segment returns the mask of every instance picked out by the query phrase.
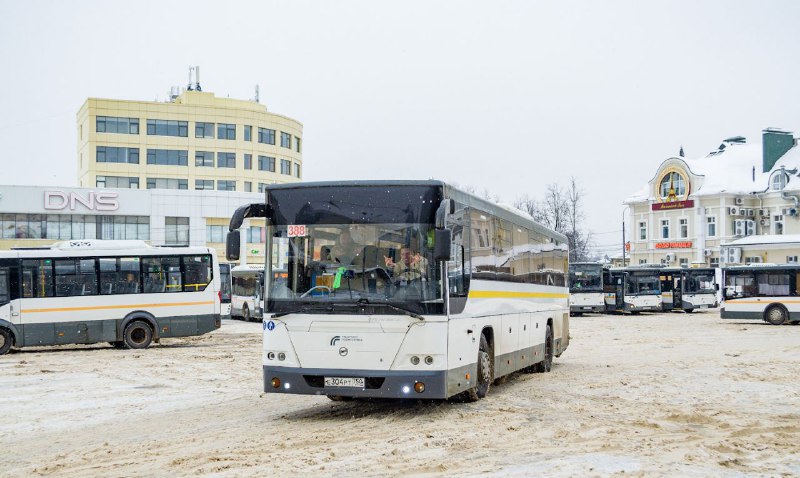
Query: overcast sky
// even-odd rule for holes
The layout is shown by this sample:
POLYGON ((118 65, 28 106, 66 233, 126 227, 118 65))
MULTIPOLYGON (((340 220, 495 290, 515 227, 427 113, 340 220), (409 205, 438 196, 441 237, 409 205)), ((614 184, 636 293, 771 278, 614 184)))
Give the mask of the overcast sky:
POLYGON ((2 146, 3 184, 77 185, 75 113, 87 97, 145 100, 165 99, 170 86, 186 84, 189 65, 200 65, 203 90, 242 99, 253 98, 256 83, 269 110, 295 118, 304 124, 304 179, 437 178, 486 189, 509 202, 524 194, 539 198, 548 183, 566 183, 573 175, 586 192, 587 223, 600 246, 620 242, 621 201, 649 180, 660 163, 683 147, 688 157, 701 157, 728 136, 741 135, 758 142, 761 129, 772 125, 800 133, 800 2, 787 1, 429 2, 320 1, 264 2, 81 2, 0 0, 0 139, 2 146))

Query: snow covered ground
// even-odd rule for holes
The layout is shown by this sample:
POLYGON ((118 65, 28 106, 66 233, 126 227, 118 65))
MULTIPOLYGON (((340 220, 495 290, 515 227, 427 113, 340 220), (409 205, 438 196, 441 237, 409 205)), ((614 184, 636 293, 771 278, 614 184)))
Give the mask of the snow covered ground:
POLYGON ((105 346, 28 349, 0 357, 0 401, 4 411, 0 426, 0 476, 267 476, 317 475, 357 476, 441 475, 536 476, 679 475, 683 476, 800 475, 800 326, 769 326, 761 323, 721 320, 714 311, 703 313, 573 317, 572 343, 549 374, 518 375, 491 390, 489 398, 473 404, 442 402, 331 402, 323 397, 262 394, 260 323, 225 322, 221 330, 202 337, 170 340, 143 351, 121 351, 105 346))

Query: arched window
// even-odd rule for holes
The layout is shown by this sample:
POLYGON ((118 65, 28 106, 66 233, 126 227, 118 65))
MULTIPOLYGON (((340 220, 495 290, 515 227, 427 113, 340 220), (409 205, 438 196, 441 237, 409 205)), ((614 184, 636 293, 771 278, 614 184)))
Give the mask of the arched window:
POLYGON ((675 198, 685 196, 686 192, 686 182, 681 174, 675 171, 668 173, 661 180, 659 188, 660 195, 662 199, 675 198))
POLYGON ((782 190, 785 188, 789 180, 789 176, 785 172, 777 171, 771 178, 770 184, 770 188, 777 191, 782 190))

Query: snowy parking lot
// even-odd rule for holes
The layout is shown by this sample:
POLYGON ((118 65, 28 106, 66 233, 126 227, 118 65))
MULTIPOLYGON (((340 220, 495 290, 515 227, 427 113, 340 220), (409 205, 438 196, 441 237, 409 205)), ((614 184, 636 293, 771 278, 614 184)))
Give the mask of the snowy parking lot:
POLYGON ((489 397, 476 403, 398 401, 332 402, 324 397, 263 394, 261 371, 261 324, 225 321, 221 330, 201 337, 167 340, 144 351, 117 350, 108 346, 31 348, 0 357, 0 397, 5 413, 0 425, 0 444, 5 452, 0 467, 1 476, 227 476, 306 475, 366 476, 433 475, 562 476, 585 475, 737 475, 741 474, 800 475, 800 326, 769 326, 762 323, 720 320, 717 312, 572 317, 572 344, 548 374, 520 374, 491 389, 489 397))

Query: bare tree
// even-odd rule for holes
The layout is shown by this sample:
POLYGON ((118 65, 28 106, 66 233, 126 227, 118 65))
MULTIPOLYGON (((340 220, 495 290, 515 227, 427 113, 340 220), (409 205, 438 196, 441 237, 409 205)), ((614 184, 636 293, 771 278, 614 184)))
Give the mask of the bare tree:
POLYGON ((569 240, 570 256, 570 260, 574 262, 586 260, 588 258, 591 232, 583 233, 582 228, 582 224, 584 219, 583 208, 583 192, 578 186, 575 178, 571 176, 569 186, 566 192, 567 228, 565 232, 569 240))

